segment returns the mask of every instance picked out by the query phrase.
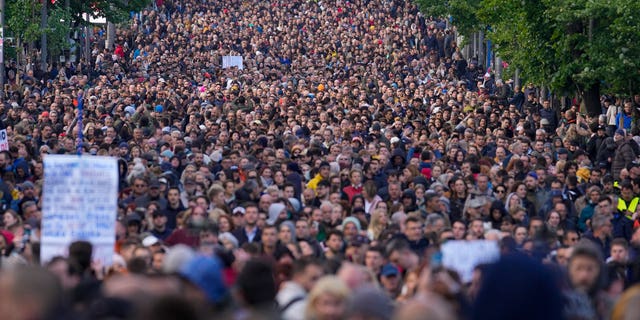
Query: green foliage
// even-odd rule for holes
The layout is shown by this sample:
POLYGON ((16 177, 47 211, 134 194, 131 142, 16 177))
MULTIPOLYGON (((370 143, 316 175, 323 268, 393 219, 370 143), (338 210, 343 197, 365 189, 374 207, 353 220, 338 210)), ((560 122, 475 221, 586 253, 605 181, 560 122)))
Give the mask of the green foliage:
POLYGON ((584 96, 586 92, 601 89, 608 93, 626 95, 637 93, 640 82, 640 21, 637 15, 640 10, 640 2, 636 0, 450 0, 447 5, 435 0, 417 0, 425 14, 444 16, 451 15, 454 19, 454 24, 461 23, 465 27, 458 30, 464 35, 487 26, 487 37, 495 44, 496 50, 511 66, 521 69, 523 77, 539 84, 546 84, 557 93, 577 93, 584 96), (470 20, 461 22, 459 17, 472 16, 470 20), (472 11, 463 13, 461 7, 472 11))
POLYGON ((438 0, 416 0, 416 2, 423 13, 428 16, 439 17, 451 17, 453 23, 461 34, 465 35, 469 35, 482 28, 482 24, 477 15, 478 10, 482 0, 450 0, 446 1, 438 0))
POLYGON ((82 19, 82 13, 89 13, 93 18, 104 17, 109 21, 117 24, 128 20, 131 11, 137 12, 148 6, 151 2, 151 0, 97 0, 93 1, 79 0, 70 0, 70 7, 75 21, 79 24, 87 23, 82 19))
POLYGON ((48 18, 47 40, 48 44, 48 48, 51 56, 55 57, 61 54, 65 50, 69 49, 70 45, 67 36, 71 31, 70 25, 72 18, 71 12, 62 6, 56 6, 49 11, 48 18))
POLYGON ((5 4, 5 20, 7 28, 5 31, 5 36, 11 35, 15 37, 17 41, 24 43, 38 40, 41 34, 40 21, 40 13, 41 3, 30 0, 7 0, 5 4))

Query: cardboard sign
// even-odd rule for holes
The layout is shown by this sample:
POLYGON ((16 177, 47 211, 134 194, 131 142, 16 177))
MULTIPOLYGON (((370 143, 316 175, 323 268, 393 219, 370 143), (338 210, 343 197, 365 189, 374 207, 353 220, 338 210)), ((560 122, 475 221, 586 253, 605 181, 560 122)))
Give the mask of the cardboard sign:
POLYGON ((449 241, 441 246, 442 258, 442 263, 444 267, 454 270, 461 276, 462 280, 466 283, 470 282, 472 278, 473 270, 478 264, 491 263, 497 261, 500 256, 500 250, 497 242, 493 241, 479 240, 473 241, 449 241))
POLYGON ((44 158, 43 211, 41 245, 41 263, 46 263, 52 258, 59 255, 66 256, 69 245, 74 241, 83 240, 93 244, 93 259, 100 262, 106 266, 111 264, 114 252, 117 208, 118 184, 118 170, 116 158, 100 157, 86 157, 59 155, 52 155, 44 158))

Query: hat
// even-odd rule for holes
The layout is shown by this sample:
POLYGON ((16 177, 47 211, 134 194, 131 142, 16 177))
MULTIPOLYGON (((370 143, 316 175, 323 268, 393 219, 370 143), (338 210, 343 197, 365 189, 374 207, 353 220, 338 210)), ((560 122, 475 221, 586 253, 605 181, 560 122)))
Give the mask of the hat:
POLYGON ((164 178, 160 178, 158 179, 158 183, 162 184, 166 184, 164 185, 168 184, 168 183, 167 179, 163 177, 164 178))
POLYGON ((169 150, 166 150, 161 153, 162 158, 163 157, 171 158, 175 155, 174 154, 173 152, 169 150))
MULTIPOLYGON (((160 188, 160 184, 159 180, 154 179, 150 181, 149 186, 150 189, 156 188, 160 188)), ((166 184, 166 180, 165 178, 165 182, 166 184)))
POLYGON ((223 278, 223 266, 219 259, 214 257, 201 256, 197 256, 187 263, 180 269, 180 273, 192 283, 198 287, 203 291, 210 302, 216 303, 222 301, 227 293, 223 278))
POLYGON ((159 78, 158 82, 161 83, 166 83, 165 79, 163 78, 159 78))
POLYGON ((33 183, 29 181, 26 181, 22 183, 21 186, 24 189, 22 190, 27 189, 35 189, 35 185, 33 183))
POLYGON ((607 128, 603 125, 598 125, 597 128, 597 130, 604 130, 607 128))
POLYGON ((44 110, 41 114, 41 116, 47 118, 45 117, 49 117, 49 112, 45 111, 44 110))
POLYGON ((470 208, 478 208, 483 206, 484 204, 484 200, 481 198, 472 198, 474 199, 470 199, 468 204, 470 208))
POLYGON ((156 237, 152 235, 149 235, 142 240, 142 245, 146 247, 149 247, 160 243, 160 240, 156 237))
POLYGON ((122 142, 119 144, 119 148, 129 148, 129 146, 127 142, 122 142))
POLYGON ((319 168, 326 167, 330 167, 330 166, 329 162, 325 161, 323 161, 322 163, 321 161, 319 168))
POLYGON ((124 108, 125 113, 132 114, 136 113, 135 112, 135 108, 132 106, 128 106, 124 108))
POLYGON ((560 154, 568 154, 568 150, 565 148, 558 148, 557 153, 560 154))
POLYGON ((393 137, 390 139, 390 143, 393 144, 400 142, 400 139, 397 137, 393 137))
POLYGON ((163 106, 161 105, 156 105, 155 108, 155 112, 159 113, 163 112, 163 106))
POLYGON ((624 136, 625 134, 624 130, 620 129, 617 129, 615 132, 616 135, 619 135, 624 136))
POLYGON ((130 224, 135 222, 139 223, 143 220, 142 219, 138 214, 134 213, 129 215, 128 215, 126 219, 127 225, 131 225, 130 224))
POLYGON ((362 143, 360 144, 363 144, 363 141, 361 137, 360 136, 356 136, 352 138, 352 142, 356 142, 355 141, 362 143))
POLYGON ((526 175, 532 177, 537 180, 538 179, 538 175, 533 171, 531 171, 526 175))
POLYGON ((291 162, 287 164, 287 170, 294 172, 301 173, 301 170, 297 162, 291 162))
POLYGON ((245 208, 241 207, 237 207, 233 209, 232 214, 235 215, 239 213, 240 214, 244 215, 246 211, 245 212, 245 208))
POLYGON ((393 264, 387 263, 389 264, 384 265, 381 270, 381 276, 387 277, 390 276, 397 276, 399 275, 399 271, 397 267, 396 268, 393 264))
POLYGON ((550 123, 548 119, 543 118, 540 122, 541 125, 550 125, 550 123))

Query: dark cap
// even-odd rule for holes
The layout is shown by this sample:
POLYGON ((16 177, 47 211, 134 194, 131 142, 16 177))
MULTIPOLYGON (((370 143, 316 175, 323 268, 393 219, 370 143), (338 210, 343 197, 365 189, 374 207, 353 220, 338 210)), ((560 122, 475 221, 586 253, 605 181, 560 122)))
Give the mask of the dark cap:
POLYGON ((325 161, 323 161, 322 163, 321 161, 319 168, 325 167, 329 167, 330 169, 330 165, 329 162, 325 161))

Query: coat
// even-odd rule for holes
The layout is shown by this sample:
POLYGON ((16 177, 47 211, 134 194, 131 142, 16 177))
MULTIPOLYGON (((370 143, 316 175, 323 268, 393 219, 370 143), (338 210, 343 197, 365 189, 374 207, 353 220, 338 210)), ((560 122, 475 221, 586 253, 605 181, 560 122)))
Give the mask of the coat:
POLYGON ((632 146, 629 141, 621 141, 617 142, 617 146, 612 163, 612 167, 613 177, 615 181, 619 181, 620 177, 620 172, 630 164, 636 159, 636 155, 632 146))

